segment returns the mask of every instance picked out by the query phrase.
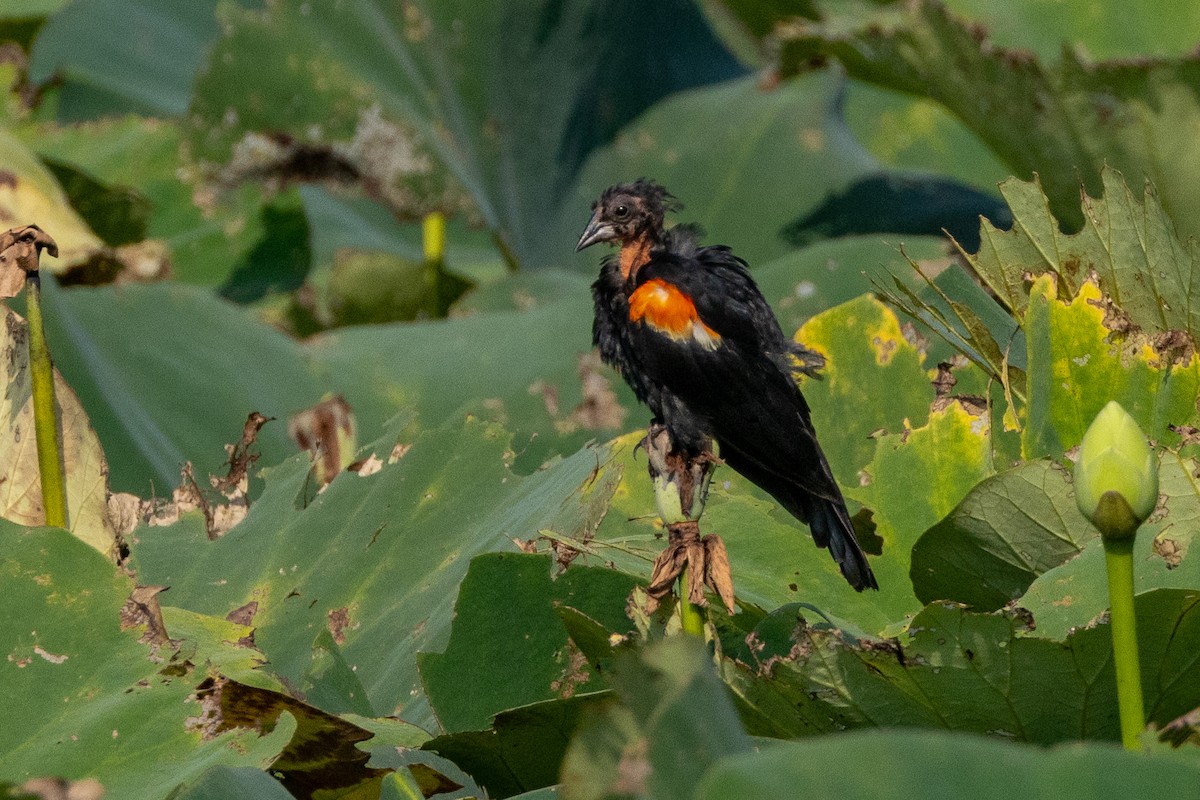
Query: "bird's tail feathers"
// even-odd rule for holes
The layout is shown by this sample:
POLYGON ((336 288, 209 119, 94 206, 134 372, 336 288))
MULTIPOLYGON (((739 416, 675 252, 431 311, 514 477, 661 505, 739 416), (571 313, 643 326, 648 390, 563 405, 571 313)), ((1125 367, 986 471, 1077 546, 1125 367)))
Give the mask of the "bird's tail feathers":
POLYGON ((848 582, 859 592, 867 588, 878 589, 878 584, 865 555, 856 538, 852 524, 844 504, 830 499, 808 494, 806 514, 811 533, 817 545, 828 549, 848 582))

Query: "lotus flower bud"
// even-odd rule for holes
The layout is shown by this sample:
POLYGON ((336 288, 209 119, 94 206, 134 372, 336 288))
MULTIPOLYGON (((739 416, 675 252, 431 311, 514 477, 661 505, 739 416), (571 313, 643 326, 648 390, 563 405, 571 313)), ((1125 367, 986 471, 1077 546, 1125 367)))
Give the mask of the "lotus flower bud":
POLYGON ((1154 511, 1158 496, 1158 462, 1137 422, 1116 401, 1107 404, 1096 417, 1083 437, 1074 471, 1075 492, 1079 509, 1099 530, 1103 536, 1111 538, 1133 537, 1140 525, 1154 511))

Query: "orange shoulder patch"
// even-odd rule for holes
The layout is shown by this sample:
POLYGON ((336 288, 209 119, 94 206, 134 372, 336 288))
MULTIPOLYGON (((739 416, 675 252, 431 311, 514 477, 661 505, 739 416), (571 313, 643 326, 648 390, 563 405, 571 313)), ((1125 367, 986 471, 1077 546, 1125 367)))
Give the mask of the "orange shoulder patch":
POLYGON ((636 289, 629 298, 630 314, 631 321, 644 323, 675 340, 692 340, 708 349, 714 349, 720 344, 721 336, 702 321, 691 298, 674 286, 661 279, 651 279, 636 289))

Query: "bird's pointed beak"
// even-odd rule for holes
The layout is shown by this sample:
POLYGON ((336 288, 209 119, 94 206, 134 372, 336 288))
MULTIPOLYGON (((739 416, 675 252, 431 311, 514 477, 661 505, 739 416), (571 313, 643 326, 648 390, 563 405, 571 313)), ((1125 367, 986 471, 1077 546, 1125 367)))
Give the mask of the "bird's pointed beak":
POLYGON ((610 223, 601 221, 602 209, 597 208, 579 240, 575 251, 578 252, 598 242, 610 241, 616 238, 616 231, 610 223))

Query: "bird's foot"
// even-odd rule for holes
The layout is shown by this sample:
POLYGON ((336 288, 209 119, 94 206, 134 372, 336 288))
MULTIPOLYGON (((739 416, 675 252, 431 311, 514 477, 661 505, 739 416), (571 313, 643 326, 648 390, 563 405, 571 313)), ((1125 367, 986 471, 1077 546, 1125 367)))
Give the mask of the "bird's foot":
POLYGON ((665 453, 671 449, 670 438, 666 425, 657 421, 653 421, 649 427, 646 435, 639 441, 635 447, 634 453, 641 449, 649 453, 655 448, 662 449, 665 453), (665 437, 660 441, 660 437, 665 437))

